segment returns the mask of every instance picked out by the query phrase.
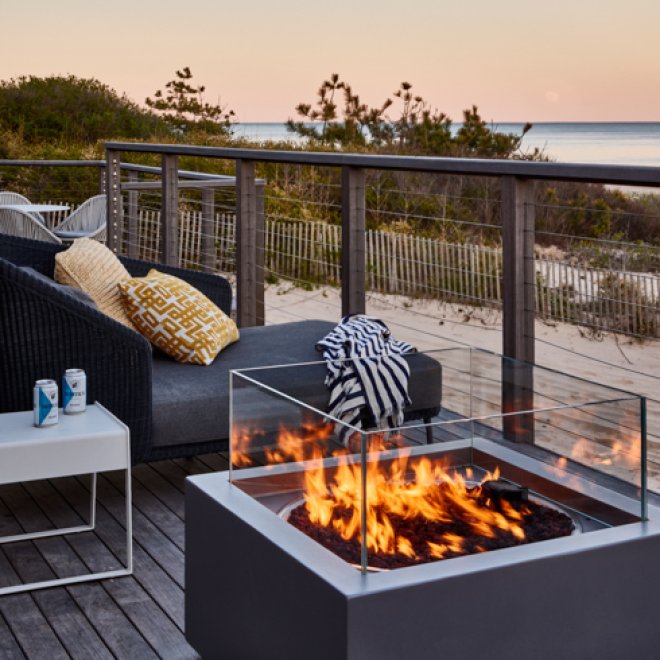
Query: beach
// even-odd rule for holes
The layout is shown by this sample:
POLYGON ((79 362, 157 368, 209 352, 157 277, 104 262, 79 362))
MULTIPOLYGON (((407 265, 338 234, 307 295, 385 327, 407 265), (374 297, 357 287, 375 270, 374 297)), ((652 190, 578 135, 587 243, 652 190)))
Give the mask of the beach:
MULTIPOLYGON (((550 323, 536 320, 536 364, 654 399, 648 402, 648 432, 649 488, 660 493, 660 401, 659 383, 660 367, 660 340, 641 341, 611 334, 593 334, 587 329, 563 323, 550 323)), ((367 297, 367 313, 386 321, 395 338, 409 342, 419 350, 430 350, 464 346, 481 348, 502 353, 501 315, 498 310, 445 303, 435 300, 416 300, 399 296, 371 293, 367 297)), ((310 291, 295 287, 288 283, 280 283, 266 287, 266 322, 271 324, 304 319, 323 319, 339 321, 341 314, 341 294, 339 289, 323 287, 310 291)))

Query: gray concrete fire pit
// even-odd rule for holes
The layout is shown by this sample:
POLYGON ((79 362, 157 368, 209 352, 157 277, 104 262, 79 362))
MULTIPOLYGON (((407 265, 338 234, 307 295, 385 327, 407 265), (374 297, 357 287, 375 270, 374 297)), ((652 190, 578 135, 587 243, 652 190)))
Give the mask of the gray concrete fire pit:
POLYGON ((534 406, 496 416, 484 406, 501 406, 490 390, 498 358, 472 354, 467 361, 442 353, 445 388, 455 407, 433 422, 433 442, 428 444, 427 427, 409 426, 375 444, 376 436, 363 432, 358 453, 336 452, 337 421, 265 385, 258 372, 234 374, 232 400, 232 471, 191 477, 186 486, 186 638, 204 658, 368 660, 462 658, 657 658, 660 641, 660 559, 660 511, 647 505, 644 479, 645 465, 644 403, 638 397, 594 385, 588 398, 577 400, 568 379, 549 401, 548 383, 556 387, 558 376, 533 372, 534 406), (500 482, 529 489, 529 498, 562 511, 574 521, 574 532, 568 536, 388 570, 371 570, 375 551, 368 538, 375 469, 393 475, 405 453, 404 486, 419 475, 419 464, 442 465, 442 472, 478 480, 497 469, 500 482), (365 477, 358 490, 367 506, 360 504, 362 559, 355 566, 289 524, 286 518, 294 503, 310 500, 309 479, 324 478, 329 494, 346 466, 365 477), (322 441, 308 430, 314 426, 326 429, 322 441), (461 389, 472 399, 459 406, 461 389), (543 435, 552 428, 553 443, 543 435))

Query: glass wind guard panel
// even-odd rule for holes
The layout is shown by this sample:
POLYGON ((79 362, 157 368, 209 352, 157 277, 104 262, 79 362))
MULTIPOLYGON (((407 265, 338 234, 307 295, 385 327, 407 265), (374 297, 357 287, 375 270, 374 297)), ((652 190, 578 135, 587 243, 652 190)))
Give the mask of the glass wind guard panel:
POLYGON ((324 384, 326 365, 322 362, 235 371, 231 373, 230 480, 305 534, 363 572, 387 570, 551 538, 549 529, 574 534, 637 521, 646 515, 646 465, 645 400, 636 395, 477 349, 448 349, 405 356, 411 371, 407 390, 412 400, 399 427, 378 430, 365 412, 353 426, 326 413, 330 394, 324 384), (432 538, 420 538, 418 531, 432 521, 432 538))

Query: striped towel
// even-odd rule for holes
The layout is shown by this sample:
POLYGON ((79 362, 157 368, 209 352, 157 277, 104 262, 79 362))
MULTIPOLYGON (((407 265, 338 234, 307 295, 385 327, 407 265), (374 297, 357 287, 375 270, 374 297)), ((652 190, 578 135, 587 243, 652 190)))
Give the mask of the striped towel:
MULTIPOLYGON (((362 428, 364 419, 363 410, 368 412, 377 428, 394 428, 402 425, 404 408, 411 403, 408 393, 409 366, 402 354, 414 352, 415 348, 407 343, 393 339, 387 326, 381 320, 364 315, 345 316, 338 325, 316 345, 327 364, 326 386, 330 389, 330 402, 327 411, 336 418, 357 428, 362 428)), ((340 440, 347 445, 351 431, 344 427, 340 433, 340 440)))

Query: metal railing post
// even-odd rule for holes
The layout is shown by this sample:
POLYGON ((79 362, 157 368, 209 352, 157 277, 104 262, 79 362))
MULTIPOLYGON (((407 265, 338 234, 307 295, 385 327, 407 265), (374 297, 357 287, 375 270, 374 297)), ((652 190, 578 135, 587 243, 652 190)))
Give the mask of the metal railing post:
MULTIPOLYGON (((502 412, 507 413, 534 409, 534 382, 533 365, 535 357, 535 282, 534 249, 535 214, 533 182, 512 176, 503 176, 502 181, 502 191, 503 309, 502 412)), ((534 414, 524 414, 504 418, 504 432, 507 439, 518 442, 534 443, 534 414)))
MULTIPOLYGON (((137 190, 128 190, 128 197, 127 238, 128 242, 127 251, 129 257, 134 258, 138 258, 139 254, 139 247, 138 242, 139 238, 138 231, 138 196, 139 194, 137 190)), ((129 171, 128 174, 128 181, 135 184, 138 180, 138 172, 129 171)))
POLYGON ((366 275, 366 229, 365 198, 365 169, 345 166, 342 169, 342 252, 341 263, 342 315, 357 314, 364 314, 366 309, 365 279, 366 275))
POLYGON ((210 272, 214 272, 216 265, 215 232, 215 225, 214 221, 215 211, 215 190, 212 188, 203 188, 201 192, 202 196, 201 209, 202 207, 201 228, 201 262, 203 270, 210 272))
POLYGON ((113 150, 106 150, 106 165, 105 169, 106 179, 107 201, 107 237, 106 241, 107 247, 115 253, 119 253, 121 237, 121 227, 123 208, 121 189, 121 167, 120 152, 113 150))
POLYGON ((265 213, 265 184, 262 180, 256 182, 256 200, 257 208, 255 244, 255 279, 256 283, 255 287, 256 303, 256 325, 265 325, 265 264, 266 236, 265 213))
POLYGON ((236 220, 236 263, 237 285, 237 322, 240 327, 248 327, 257 325, 257 253, 258 211, 257 192, 254 161, 239 159, 236 163, 237 207, 236 220))
POLYGON ((161 219, 161 260, 168 265, 177 266, 179 259, 178 232, 179 216, 178 169, 178 156, 170 154, 163 154, 161 163, 162 171, 161 219))

